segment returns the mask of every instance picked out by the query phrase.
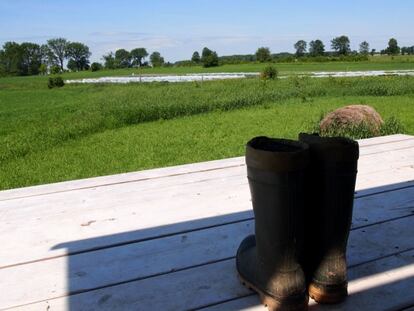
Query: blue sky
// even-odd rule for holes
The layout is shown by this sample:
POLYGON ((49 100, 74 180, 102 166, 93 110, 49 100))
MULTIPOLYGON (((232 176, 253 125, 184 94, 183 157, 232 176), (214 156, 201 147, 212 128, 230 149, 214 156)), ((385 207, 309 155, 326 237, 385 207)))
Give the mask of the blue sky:
POLYGON ((327 0, 298 1, 258 0, 150 0, 144 1, 134 0, 69 0, 0 0, 0 44, 9 41, 29 41, 43 43, 49 38, 64 37, 71 41, 81 41, 90 46, 93 60, 99 60, 103 54, 120 48, 131 49, 137 47, 146 47, 150 52, 157 50, 169 61, 173 61, 190 58, 193 51, 200 50, 205 46, 217 51, 219 55, 242 54, 254 53, 259 46, 268 46, 272 52, 293 51, 293 44, 300 39, 309 40, 320 38, 329 49, 331 38, 344 34, 350 36, 352 48, 356 49, 361 41, 367 40, 372 48, 381 49, 385 47, 390 36, 397 38, 400 46, 414 46, 414 1, 404 0, 359 0, 345 0, 341 1, 327 0))

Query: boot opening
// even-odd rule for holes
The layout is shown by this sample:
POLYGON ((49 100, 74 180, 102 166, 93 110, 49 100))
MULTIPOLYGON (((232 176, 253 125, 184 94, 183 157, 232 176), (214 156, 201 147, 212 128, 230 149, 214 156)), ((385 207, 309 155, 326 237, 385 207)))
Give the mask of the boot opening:
POLYGON ((254 149, 259 150, 274 152, 297 152, 303 150, 304 148, 303 144, 291 140, 283 139, 278 139, 262 136, 254 138, 248 142, 248 146, 254 149))

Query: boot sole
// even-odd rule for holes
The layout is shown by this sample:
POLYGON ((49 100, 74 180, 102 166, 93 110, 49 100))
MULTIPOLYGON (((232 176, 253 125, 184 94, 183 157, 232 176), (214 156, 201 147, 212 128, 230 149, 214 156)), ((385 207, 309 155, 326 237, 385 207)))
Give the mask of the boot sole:
POLYGON ((309 296, 318 303, 323 304, 335 304, 344 301, 348 294, 347 290, 347 286, 341 286, 334 288, 327 288, 326 286, 322 286, 315 283, 310 283, 308 290, 309 296))
POLYGON ((242 284, 249 289, 255 291, 259 296, 261 302, 264 306, 268 308, 269 311, 304 311, 308 310, 308 305, 309 297, 305 296, 303 300, 298 302, 290 303, 283 302, 278 300, 273 297, 268 295, 262 291, 245 279, 239 274, 237 274, 242 284))

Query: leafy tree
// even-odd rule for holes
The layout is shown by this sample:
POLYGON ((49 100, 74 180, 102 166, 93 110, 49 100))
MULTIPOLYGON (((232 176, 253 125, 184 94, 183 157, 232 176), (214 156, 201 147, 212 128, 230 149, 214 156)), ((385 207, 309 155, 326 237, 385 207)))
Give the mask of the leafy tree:
POLYGON ((389 55, 396 55, 400 53, 400 48, 396 39, 395 38, 391 38, 388 43, 388 47, 386 49, 386 53, 389 55))
POLYGON ((76 61, 73 59, 69 59, 68 63, 67 64, 67 68, 71 71, 77 71, 80 69, 78 69, 76 61))
POLYGON ((66 39, 62 38, 55 38, 47 41, 47 44, 50 50, 50 59, 53 63, 57 63, 60 67, 61 71, 63 71, 63 66, 64 62, 67 57, 67 47, 69 43, 66 39))
POLYGON ((261 47, 259 48, 258 48, 255 54, 256 55, 256 59, 260 62, 267 62, 271 60, 271 53, 269 48, 267 47, 261 47))
POLYGON ((376 49, 372 49, 370 53, 372 57, 373 56, 374 56, 376 52, 376 49))
POLYGON ((204 49, 203 47, 201 61, 203 63, 203 67, 214 67, 219 65, 219 61, 218 56, 216 52, 211 50, 206 47, 204 49))
POLYGON ((325 52, 325 47, 322 41, 318 39, 317 40, 311 41, 309 44, 309 54, 312 56, 323 56, 325 52))
POLYGON ((198 51, 195 51, 192 56, 191 61, 198 64, 199 62, 200 64, 201 59, 199 54, 198 51))
POLYGON ((121 68, 126 68, 131 67, 131 56, 129 52, 127 50, 123 49, 117 49, 119 50, 115 51, 115 63, 116 67, 121 68))
POLYGON ((25 42, 20 45, 21 53, 21 64, 20 64, 22 72, 20 73, 23 75, 37 75, 39 72, 39 68, 41 64, 42 60, 42 56, 41 47, 37 44, 29 42, 25 42))
POLYGON ((145 59, 148 55, 148 53, 146 49, 144 48, 136 48, 130 51, 130 56, 132 60, 132 64, 135 66, 137 66, 141 67, 143 59, 145 59))
POLYGON ((332 49, 336 51, 339 55, 345 55, 349 54, 351 50, 350 47, 350 41, 348 37, 343 35, 332 39, 331 41, 331 45, 332 49))
POLYGON ((369 43, 366 41, 364 41, 360 43, 359 48, 359 53, 363 55, 368 55, 369 53, 369 43))
POLYGON ((150 56, 150 61, 153 67, 159 67, 163 65, 164 63, 164 59, 159 52, 153 52, 150 56))
POLYGON ((102 64, 97 62, 93 62, 90 67, 91 71, 97 71, 101 70, 103 66, 102 65, 102 64))
POLYGON ((39 73, 42 75, 46 75, 47 73, 48 68, 46 64, 44 63, 42 63, 39 67, 39 73))
POLYGON ((82 43, 78 42, 72 42, 67 45, 66 50, 66 56, 72 58, 69 60, 73 62, 71 62, 75 67, 74 69, 67 67, 70 69, 74 71, 75 70, 79 71, 87 69, 89 66, 89 58, 91 54, 89 47, 82 43))
POLYGON ((114 69, 116 68, 115 57, 113 52, 110 52, 102 57, 104 61, 104 67, 107 69, 114 69))
POLYGON ((14 42, 7 42, 3 45, 3 49, 1 54, 1 58, 0 62, 2 63, 1 67, 5 74, 10 75, 22 75, 22 51, 21 47, 18 43, 14 42))
POLYGON ((50 68, 50 73, 53 74, 58 74, 62 72, 60 66, 56 65, 52 65, 50 68))
POLYGON ((306 41, 302 40, 298 40, 294 45, 295 50, 296 48, 296 56, 298 57, 303 56, 306 52, 307 48, 307 44, 306 41))

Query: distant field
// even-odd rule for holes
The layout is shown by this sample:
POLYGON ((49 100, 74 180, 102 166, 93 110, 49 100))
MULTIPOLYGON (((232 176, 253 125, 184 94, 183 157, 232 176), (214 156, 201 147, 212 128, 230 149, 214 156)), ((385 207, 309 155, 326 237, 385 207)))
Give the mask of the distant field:
MULTIPOLYGON (((62 75, 64 79, 93 78, 108 76, 128 76, 132 74, 138 75, 141 74, 176 74, 199 73, 230 72, 260 72, 265 67, 269 65, 275 66, 281 75, 288 75, 302 72, 317 71, 348 71, 371 70, 401 70, 414 69, 414 55, 408 56, 378 56, 370 57, 369 61, 359 62, 314 62, 278 63, 254 63, 230 65, 208 68, 203 68, 202 66, 180 67, 143 68, 143 69, 136 68, 107 70, 103 70, 95 72, 87 71, 82 72, 66 73, 62 75)), ((0 90, 3 83, 43 83, 48 78, 44 77, 13 77, 9 78, 0 78, 0 90)))
POLYGON ((165 83, 116 85, 67 85, 60 89, 47 90, 46 77, 0 78, 0 167, 0 189, 10 188, 142 169, 240 155, 246 140, 253 135, 264 134, 285 137, 295 137, 298 131, 309 129, 310 124, 315 124, 321 114, 345 104, 354 103, 368 103, 379 109, 384 117, 396 116, 404 124, 407 133, 414 134, 414 77, 330 78, 322 79, 300 78, 294 76, 288 79, 264 82, 257 78, 250 79, 177 84, 165 83))

